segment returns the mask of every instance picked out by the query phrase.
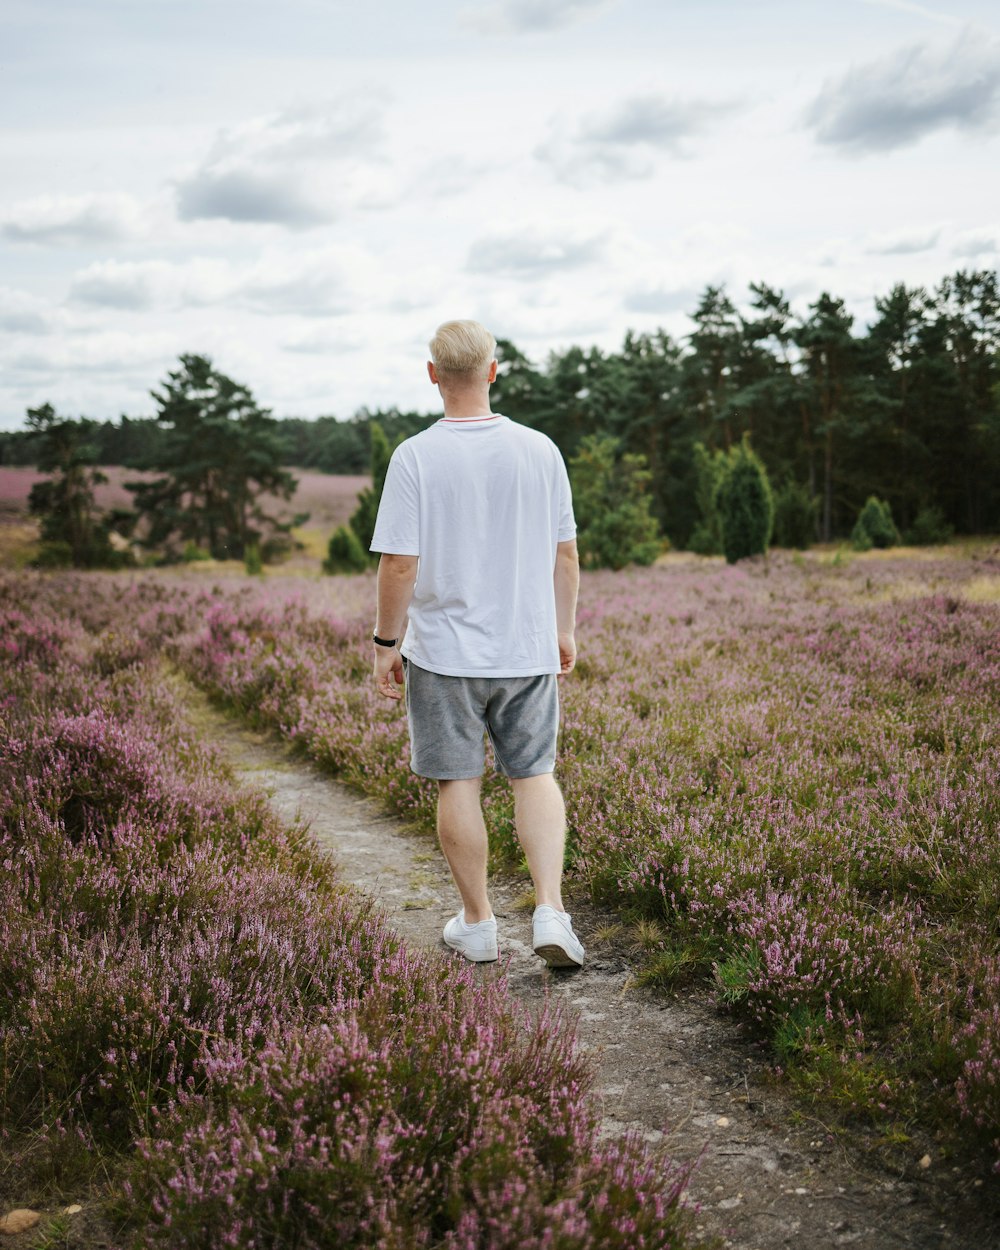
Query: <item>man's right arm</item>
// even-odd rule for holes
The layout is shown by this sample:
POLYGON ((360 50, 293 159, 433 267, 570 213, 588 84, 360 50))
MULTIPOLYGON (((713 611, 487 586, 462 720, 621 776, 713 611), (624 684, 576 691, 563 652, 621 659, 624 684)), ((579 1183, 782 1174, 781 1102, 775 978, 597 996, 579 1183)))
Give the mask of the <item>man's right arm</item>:
POLYGON ((576 657, 575 630, 577 600, 580 577, 576 538, 558 543, 554 572, 554 581, 557 627, 561 672, 566 675, 574 668, 576 657))

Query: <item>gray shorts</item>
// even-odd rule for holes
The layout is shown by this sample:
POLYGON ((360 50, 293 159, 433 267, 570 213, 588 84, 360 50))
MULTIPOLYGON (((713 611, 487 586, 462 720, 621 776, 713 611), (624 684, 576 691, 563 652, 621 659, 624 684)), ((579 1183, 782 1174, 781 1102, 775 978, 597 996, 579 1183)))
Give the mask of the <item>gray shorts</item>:
POLYGON ((559 719, 558 685, 555 674, 521 677, 455 677, 429 672, 408 661, 406 665, 406 697, 411 747, 411 769, 416 774, 441 781, 482 777, 485 760, 484 734, 490 738, 498 771, 511 778, 526 778, 554 771, 559 719))

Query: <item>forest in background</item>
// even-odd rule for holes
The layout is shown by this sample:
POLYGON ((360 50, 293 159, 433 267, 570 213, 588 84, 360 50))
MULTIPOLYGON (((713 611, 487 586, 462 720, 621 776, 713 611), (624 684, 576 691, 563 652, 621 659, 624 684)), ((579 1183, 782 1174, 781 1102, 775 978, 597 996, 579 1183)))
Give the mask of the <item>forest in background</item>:
MULTIPOLYGON (((869 495, 886 500, 900 529, 909 529, 922 510, 933 507, 958 534, 1000 530, 1000 289, 995 271, 960 271, 931 289, 898 285, 875 302, 875 319, 860 332, 842 300, 825 293, 800 317, 784 294, 764 284, 751 285, 748 311, 740 311, 722 287, 707 287, 692 318, 694 331, 681 342, 661 330, 650 334, 627 333, 618 352, 572 346, 536 364, 507 339, 498 342, 499 374, 492 396, 493 409, 548 433, 570 460, 588 435, 608 435, 618 440, 619 453, 645 456, 653 511, 673 545, 687 548, 701 518, 696 446, 727 451, 748 434, 776 489, 794 482, 816 501, 816 539, 829 541, 849 533, 869 495)), ((440 414, 363 409, 348 419, 286 417, 275 424, 281 463, 339 474, 365 473, 371 464, 371 428, 376 422, 391 443, 424 427, 440 414)), ((156 463, 168 431, 153 417, 122 417, 118 422, 95 422, 89 434, 95 462, 141 468, 156 463)), ((36 455, 29 431, 0 432, 0 464, 32 464, 36 455)))

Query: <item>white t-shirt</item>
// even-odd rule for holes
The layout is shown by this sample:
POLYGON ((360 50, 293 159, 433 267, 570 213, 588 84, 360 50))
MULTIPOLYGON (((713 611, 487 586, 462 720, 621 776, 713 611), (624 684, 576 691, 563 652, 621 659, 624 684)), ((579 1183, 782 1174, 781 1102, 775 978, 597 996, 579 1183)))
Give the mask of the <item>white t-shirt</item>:
POLYGON ((457 676, 525 676, 560 672, 553 576, 557 544, 576 537, 568 475, 560 453, 549 437, 500 415, 464 419, 444 418, 401 444, 393 453, 386 478, 371 546, 373 552, 419 556, 417 576, 402 653, 420 667, 441 674, 457 676))

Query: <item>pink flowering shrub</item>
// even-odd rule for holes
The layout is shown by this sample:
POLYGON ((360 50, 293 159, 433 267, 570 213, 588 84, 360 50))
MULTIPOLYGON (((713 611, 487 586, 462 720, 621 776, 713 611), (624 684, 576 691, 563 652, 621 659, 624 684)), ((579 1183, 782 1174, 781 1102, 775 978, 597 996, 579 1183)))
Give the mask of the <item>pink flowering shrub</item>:
MULTIPOLYGON (((883 558, 834 567, 794 558, 724 568, 695 562, 583 578, 577 672, 562 684, 563 722, 560 770, 570 821, 569 863, 599 899, 660 920, 668 933, 661 977, 704 974, 715 981, 721 1001, 776 1038, 805 1030, 801 1061, 823 1050, 854 1064, 873 1063, 899 1095, 912 1089, 912 1108, 950 1098, 953 1113, 990 1136, 996 981, 983 972, 998 955, 995 905, 1000 883, 1000 609, 962 593, 969 578, 1000 575, 995 553, 977 561, 938 557, 915 564, 883 558)), ((190 673, 204 688, 260 726, 270 726, 317 761, 415 823, 433 823, 434 787, 409 773, 405 719, 375 696, 369 676, 373 581, 369 575, 310 583, 194 585, 149 577, 128 581, 131 627, 190 673)), ((496 854, 517 856, 508 792, 491 778, 484 790, 496 854)), ((87 583, 88 629, 119 627, 118 578, 87 583)))
MULTIPOLYGON (((685 1246, 684 1172, 637 1142, 603 1145, 587 1094, 590 1074, 558 1020, 533 1020, 510 1000, 503 985, 402 948, 363 901, 345 891, 302 830, 280 828, 263 801, 232 789, 210 751, 197 743, 173 686, 159 673, 164 648, 198 635, 219 603, 243 604, 240 592, 181 590, 167 602, 161 581, 70 577, 0 580, 0 613, 18 660, 0 670, 0 1156, 29 1142, 36 1172, 56 1171, 62 1184, 101 1171, 115 1177, 117 1209, 135 1246, 429 1246, 514 1245, 575 1247, 685 1246)), ((292 604, 287 618, 306 635, 313 626, 292 604)))
MULTIPOLYGON (((1000 1009, 996 901, 1000 887, 1000 607, 963 593, 969 579, 1000 576, 994 552, 977 559, 857 560, 839 568, 797 558, 728 567, 690 562, 583 578, 577 671, 562 684, 563 726, 559 769, 570 821, 569 864, 599 899, 659 921, 667 937, 650 967, 661 980, 702 974, 714 982, 721 1002, 772 1037, 781 1054, 790 1036, 802 1065, 823 1054, 877 1074, 881 1102, 907 1097, 904 1116, 950 1100, 951 1113, 982 1133, 987 1150, 997 1134, 995 1011, 1000 1009)), ((20 751, 77 751, 72 738, 91 717, 90 690, 100 685, 102 706, 127 715, 143 655, 166 655, 218 699, 260 726, 270 726, 322 765, 415 823, 433 824, 434 786, 409 773, 405 718, 376 697, 369 677, 372 577, 216 583, 152 576, 35 579, 1 600, 16 646, 39 652, 31 680, 10 679, 7 698, 34 710, 30 731, 14 735, 20 751), (38 721, 52 705, 49 690, 61 691, 63 721, 38 721), (84 683, 74 657, 87 653, 90 670, 84 683)), ((134 821, 126 798, 116 807, 112 780, 75 790, 52 757, 48 819, 76 812, 84 836, 95 803, 134 821)), ((172 764, 147 766, 150 791, 188 853, 198 846, 201 809, 164 784, 172 764)), ((497 857, 518 855, 507 788, 488 778, 484 793, 497 857)), ((113 753, 110 729, 99 754, 111 771, 140 765, 113 753)), ((144 709, 149 733, 169 733, 168 720, 144 709)))
POLYGON ((972 988, 973 1005, 968 1022, 959 1033, 958 1044, 962 1060, 962 1071, 957 1083, 958 1101, 963 1114, 990 1138, 993 1149, 1000 1159, 1000 958, 994 957, 983 961, 979 985, 972 988))
POLYGON ((668 1168, 665 1176, 645 1150, 628 1141, 610 1151, 596 1149, 593 1119, 579 1097, 580 1076, 568 1051, 535 1048, 527 1057, 518 1035, 528 1022, 509 1018, 498 1027, 492 989, 475 990, 467 973, 458 996, 455 978, 440 980, 417 1014, 397 991, 422 970, 402 961, 351 1016, 333 1015, 264 1049, 252 1069, 227 1062, 211 1072, 207 1092, 180 1101, 141 1147, 131 1194, 166 1216, 150 1244, 209 1246, 299 1245, 392 1246, 658 1246, 678 1243, 663 1237, 684 1176, 668 1168), (466 995, 478 1000, 471 1020, 466 995))

